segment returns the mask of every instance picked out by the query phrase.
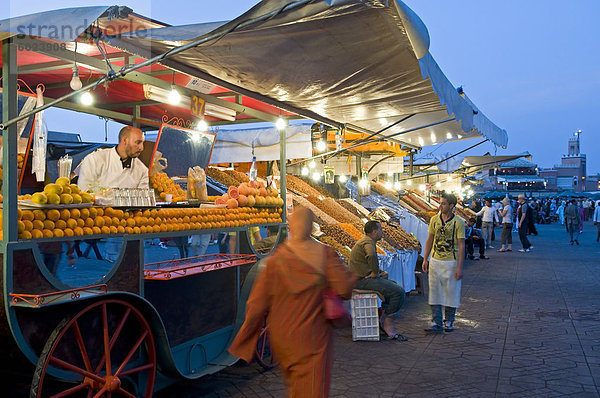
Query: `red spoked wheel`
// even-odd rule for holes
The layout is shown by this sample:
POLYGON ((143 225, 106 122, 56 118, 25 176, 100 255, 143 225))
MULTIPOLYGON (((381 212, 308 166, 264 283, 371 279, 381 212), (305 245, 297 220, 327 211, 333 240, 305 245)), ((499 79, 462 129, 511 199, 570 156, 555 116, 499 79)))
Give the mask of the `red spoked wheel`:
POLYGON ((256 355, 257 361, 264 369, 268 370, 278 365, 278 362, 275 357, 273 353, 270 341, 268 327, 265 326, 261 331, 258 341, 256 349, 256 355))
POLYGON ((115 299, 105 299, 90 305, 69 319, 64 319, 55 329, 46 343, 38 362, 31 387, 30 397, 107 397, 116 396, 135 397, 139 396, 152 397, 157 364, 154 338, 150 326, 140 311, 127 302, 115 299), (48 376, 49 370, 62 381, 57 382, 48 376))

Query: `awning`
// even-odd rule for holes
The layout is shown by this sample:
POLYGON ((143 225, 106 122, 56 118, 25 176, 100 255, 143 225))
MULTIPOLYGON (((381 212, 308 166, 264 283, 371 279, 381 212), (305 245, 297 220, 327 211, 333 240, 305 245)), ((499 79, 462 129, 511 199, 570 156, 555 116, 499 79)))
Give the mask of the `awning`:
POLYGON ((545 179, 537 176, 538 175, 506 175, 502 176, 497 176, 497 182, 518 183, 527 183, 538 182, 542 183, 545 182, 545 179))
POLYGON ((453 87, 428 52, 429 37, 425 25, 402 1, 379 1, 343 0, 314 2, 289 11, 284 10, 272 18, 232 31, 248 20, 271 12, 293 2, 289 0, 264 0, 243 15, 227 23, 202 24, 153 29, 111 37, 110 44, 148 59, 208 34, 224 33, 220 38, 162 60, 163 65, 301 115, 335 125, 343 125, 371 134, 402 119, 407 119, 385 131, 385 136, 401 133, 393 138, 400 142, 416 147, 482 136, 503 147, 507 145, 507 134, 491 122, 453 87))

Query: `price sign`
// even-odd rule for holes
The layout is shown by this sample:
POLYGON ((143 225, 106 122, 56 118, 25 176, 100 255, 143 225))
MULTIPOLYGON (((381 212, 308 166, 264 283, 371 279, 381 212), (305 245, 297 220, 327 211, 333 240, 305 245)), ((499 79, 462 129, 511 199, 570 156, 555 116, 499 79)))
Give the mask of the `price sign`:
POLYGON ((205 105, 205 100, 195 95, 192 95, 191 100, 190 107, 190 111, 192 115, 202 118, 204 117, 205 105))

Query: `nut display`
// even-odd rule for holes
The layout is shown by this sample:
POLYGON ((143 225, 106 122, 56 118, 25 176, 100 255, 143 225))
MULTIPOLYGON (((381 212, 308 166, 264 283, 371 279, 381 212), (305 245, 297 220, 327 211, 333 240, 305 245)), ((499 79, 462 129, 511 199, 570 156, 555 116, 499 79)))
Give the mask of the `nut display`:
POLYGON ((420 246, 419 241, 413 236, 409 234, 403 229, 399 226, 393 226, 387 223, 381 223, 384 234, 384 239, 395 248, 401 250, 419 250, 420 246))
POLYGON ((237 180, 226 173, 224 171, 214 167, 207 167, 206 174, 215 180, 222 184, 226 186, 236 186, 240 184, 237 180))
POLYGON ((340 205, 333 199, 329 198, 321 198, 312 196, 308 196, 307 199, 316 206, 324 212, 334 218, 339 222, 353 224, 361 221, 360 218, 352 214, 340 205))
POLYGON ((291 175, 286 175, 286 185, 288 189, 296 193, 311 196, 317 197, 323 195, 319 191, 314 188, 298 177, 291 175))
POLYGON ((330 224, 337 224, 336 220, 316 206, 311 203, 310 201, 303 197, 295 196, 293 200, 294 206, 301 206, 306 207, 312 210, 316 217, 324 223, 322 224, 319 222, 319 225, 330 224))
POLYGON ((321 231, 328 236, 332 238, 341 244, 341 245, 346 246, 351 249, 355 245, 356 241, 354 238, 341 227, 338 225, 326 225, 321 227, 321 231))
POLYGON ((321 242, 330 246, 335 249, 345 262, 347 265, 350 255, 351 251, 346 247, 337 242, 335 239, 329 236, 325 235, 324 235, 319 238, 321 242))

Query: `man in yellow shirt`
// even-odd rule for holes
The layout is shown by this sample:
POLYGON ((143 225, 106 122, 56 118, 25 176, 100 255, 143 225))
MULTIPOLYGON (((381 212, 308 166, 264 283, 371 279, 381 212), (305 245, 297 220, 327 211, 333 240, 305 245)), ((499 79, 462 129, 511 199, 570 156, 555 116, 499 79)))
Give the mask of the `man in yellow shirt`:
POLYGON ((460 302, 461 281, 463 274, 463 265, 465 246, 465 225, 461 219, 452 213, 457 203, 456 197, 451 194, 443 194, 440 203, 440 212, 430 219, 429 230, 429 235, 427 240, 424 254, 423 271, 429 274, 429 302, 432 312, 432 326, 424 331, 429 332, 453 332, 456 310, 459 306, 460 302), (442 306, 444 306, 445 325, 442 325, 442 306))

